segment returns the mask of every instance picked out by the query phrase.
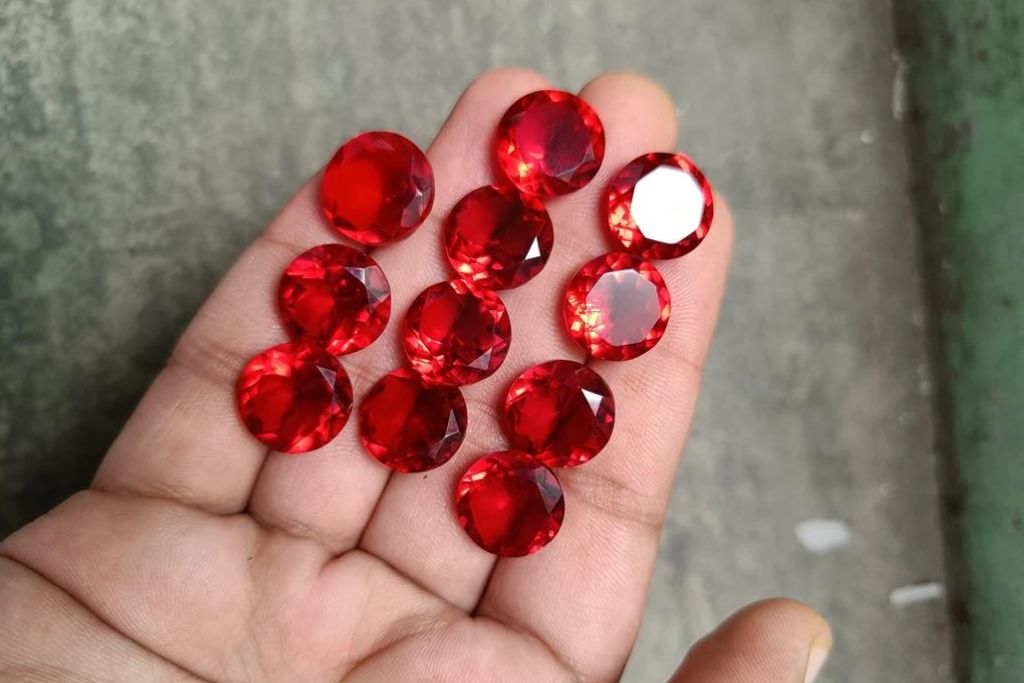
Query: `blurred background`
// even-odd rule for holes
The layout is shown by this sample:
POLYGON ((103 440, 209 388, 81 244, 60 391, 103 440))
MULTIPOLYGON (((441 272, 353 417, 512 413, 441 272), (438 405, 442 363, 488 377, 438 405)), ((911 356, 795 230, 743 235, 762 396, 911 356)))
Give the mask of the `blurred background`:
POLYGON ((1003 243, 991 232, 973 248, 971 221, 994 202, 958 198, 965 187, 999 198, 996 230, 1024 208, 1007 161, 1019 158, 1021 125, 998 118, 1024 103, 1021 12, 1012 0, 795 0, 473 1, 388 3, 297 0, 283 3, 3 0, 0 17, 0 536, 88 483, 96 464, 218 276, 303 180, 319 168, 340 142, 363 129, 397 129, 425 147, 459 93, 478 72, 494 66, 529 65, 572 91, 606 68, 638 69, 665 84, 678 104, 682 143, 733 205, 738 245, 724 313, 665 532, 643 628, 624 681, 664 681, 694 640, 741 604, 781 594, 810 601, 832 621, 837 641, 825 682, 1022 681, 1020 586, 999 585, 1020 555, 1019 469, 1001 474, 992 494, 1005 499, 979 513, 964 485, 991 485, 991 466, 1020 457, 1020 383, 1002 392, 998 406, 975 410, 1002 380, 997 368, 1021 369, 1019 336, 995 333, 1004 354, 964 342, 1019 314, 1021 241, 1003 243), (950 272, 963 283, 1001 258, 1002 316, 964 314, 990 294, 982 284, 947 297, 950 272), (986 160, 973 157, 993 118, 1005 123, 986 160), (972 546, 971 526, 980 519, 997 538, 972 546), (974 567, 986 573, 981 588, 968 589, 974 567))

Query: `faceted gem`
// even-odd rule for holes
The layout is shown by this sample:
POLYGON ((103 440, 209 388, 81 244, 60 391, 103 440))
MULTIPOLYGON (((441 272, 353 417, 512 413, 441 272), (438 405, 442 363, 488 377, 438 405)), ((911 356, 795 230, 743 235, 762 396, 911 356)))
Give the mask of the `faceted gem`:
POLYGON ((406 315, 403 336, 405 352, 412 368, 430 383, 456 385, 468 384, 482 380, 497 370, 505 359, 511 340, 511 324, 505 306, 497 294, 490 290, 476 287, 459 279, 431 285, 414 300, 406 315))
POLYGON ((663 336, 670 314, 670 294, 661 275, 653 265, 641 256, 622 253, 611 253, 597 258, 583 266, 570 282, 566 292, 564 319, 569 334, 593 358, 619 361, 634 358, 651 349, 663 336))
POLYGON ((566 194, 580 189, 591 181, 601 166, 605 150, 605 141, 603 125, 594 110, 580 98, 567 92, 545 90, 526 95, 518 100, 507 110, 499 124, 497 140, 497 155, 500 166, 511 182, 526 193, 548 197, 566 194))
POLYGON ((307 344, 292 342, 270 348, 250 359, 240 375, 236 388, 237 401, 243 422, 255 437, 275 450, 287 453, 302 453, 321 447, 333 439, 343 428, 350 414, 353 394, 347 373, 335 357, 323 350, 307 344))
POLYGON ((521 557, 539 551, 553 539, 561 527, 564 516, 564 503, 561 485, 553 472, 531 456, 514 451, 504 451, 485 455, 472 464, 457 484, 455 496, 455 507, 459 522, 477 545, 491 553, 506 557, 521 557))
POLYGON ((362 244, 378 245, 404 238, 422 223, 430 212, 434 196, 434 179, 431 167, 424 153, 405 137, 391 132, 367 132, 353 138, 341 146, 327 165, 321 182, 321 205, 327 220, 346 237, 362 244))
POLYGON ((505 406, 505 415, 509 439, 513 448, 532 454, 548 467, 572 467, 591 460, 607 443, 614 427, 615 407, 611 389, 593 369, 573 361, 555 360, 531 367, 514 381, 507 395, 505 406))
POLYGON ((608 196, 608 222, 613 235, 631 252, 640 254, 650 259, 669 259, 685 255, 697 247, 706 236, 711 227, 714 210, 712 189, 702 172, 684 154, 650 153, 637 158, 625 166, 612 181, 608 196))
POLYGON ((450 263, 461 277, 481 286, 493 289, 513 288, 523 284, 539 273, 546 263, 552 248, 554 238, 551 220, 541 201, 511 188, 486 186, 469 193, 452 209, 445 230, 445 248, 450 263))
POLYGON ((391 305, 390 287, 383 271, 373 259, 358 250, 339 244, 325 244, 313 248, 298 256, 286 269, 279 288, 279 303, 287 328, 296 337, 315 343, 334 355, 343 355, 366 347, 380 335, 389 320, 391 305))
POLYGON ((398 472, 421 472, 433 469, 447 462, 461 446, 467 427, 467 410, 465 400, 457 387, 425 385, 419 375, 407 369, 399 369, 383 377, 369 392, 360 404, 359 417, 360 437, 365 448, 381 463, 398 472))

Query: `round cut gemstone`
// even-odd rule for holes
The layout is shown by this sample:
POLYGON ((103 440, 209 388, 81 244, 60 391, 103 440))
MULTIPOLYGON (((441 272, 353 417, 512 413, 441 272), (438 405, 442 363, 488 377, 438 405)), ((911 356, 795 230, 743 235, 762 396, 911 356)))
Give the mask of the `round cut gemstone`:
POLYGON ((379 245, 406 237, 425 220, 432 206, 434 195, 434 179, 431 167, 425 155, 413 142, 398 134, 380 131, 360 134, 342 145, 327 165, 321 183, 321 205, 326 218, 346 237, 362 244, 379 245))
POLYGON ((389 320, 391 305, 390 287, 383 271, 373 259, 358 250, 339 244, 325 244, 313 248, 300 255, 285 270, 279 290, 279 303, 286 326, 294 336, 315 343, 334 355, 348 354, 368 346, 380 335, 389 320))
POLYGON ((482 380, 497 370, 505 359, 511 340, 511 324, 505 306, 497 294, 490 290, 476 287, 460 279, 434 284, 422 292, 410 306, 405 319, 403 338, 405 352, 413 369, 431 384, 467 385, 482 380))
POLYGON ((507 289, 522 285, 542 270, 550 255, 554 238, 551 219, 541 202, 514 189, 485 186, 477 189, 465 196, 452 210, 445 229, 445 245, 447 257, 455 270, 461 277, 478 285, 492 289, 507 289))
POLYGON ((620 361, 634 358, 651 349, 663 336, 670 314, 670 294, 661 275, 650 262, 638 255, 622 253, 611 253, 597 258, 583 266, 570 282, 566 292, 564 319, 569 335, 593 358, 620 361))
POLYGON ((424 384, 419 375, 407 369, 399 369, 383 377, 369 392, 360 404, 359 417, 360 437, 365 448, 381 463, 398 472, 421 472, 433 469, 445 463, 457 452, 464 438, 467 424, 467 410, 465 401, 458 387, 424 384))
POLYGON ((507 110, 498 126, 497 155, 500 166, 511 182, 526 193, 548 197, 566 194, 581 189, 592 180, 600 168, 605 153, 605 141, 603 125, 594 110, 582 99, 570 93, 552 90, 530 93, 519 99, 507 110))
POLYGON ((572 467, 591 460, 607 443, 614 427, 615 407, 611 390, 602 378, 592 369, 575 361, 557 360, 531 367, 514 381, 507 395, 505 406, 506 423, 510 442, 513 448, 532 454, 548 467, 572 467))
POLYGON ((307 344, 292 342, 269 348, 248 361, 237 382, 236 397, 243 422, 255 437, 275 450, 287 453, 302 453, 321 447, 333 439, 343 428, 350 414, 353 394, 347 373, 336 358, 323 350, 307 344))
POLYGON ((683 256, 697 247, 706 236, 711 227, 714 210, 712 188, 702 172, 683 154, 651 153, 639 157, 626 165, 612 181, 608 196, 608 223, 613 234, 628 251, 653 259, 668 259, 683 256))
POLYGON ((530 455, 514 451, 503 451, 485 455, 472 464, 456 485, 455 506, 459 522, 477 545, 491 553, 506 557, 521 557, 539 551, 553 539, 562 525, 565 507, 561 485, 553 472, 530 455))

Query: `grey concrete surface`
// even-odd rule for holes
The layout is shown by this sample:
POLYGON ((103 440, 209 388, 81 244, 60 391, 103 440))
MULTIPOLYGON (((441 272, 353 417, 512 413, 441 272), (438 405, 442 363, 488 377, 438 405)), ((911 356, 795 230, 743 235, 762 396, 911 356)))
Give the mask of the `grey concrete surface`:
POLYGON ((691 642, 742 603, 779 593, 809 600, 833 621, 837 643, 825 681, 932 683, 949 679, 949 627, 942 599, 894 608, 889 592, 902 585, 943 581, 918 269, 901 130, 893 117, 894 63, 889 3, 881 0, 643 0, 632 2, 287 2, 4 0, 0 12, 0 530, 8 531, 84 482, 184 325, 225 267, 304 177, 313 172, 340 140, 368 127, 402 130, 424 145, 463 86, 480 70, 509 63, 536 67, 569 89, 607 68, 636 68, 661 80, 675 96, 685 131, 683 143, 732 202, 739 224, 735 268, 699 411, 667 523, 644 627, 624 680, 663 681, 691 642), (850 531, 848 543, 825 554, 812 554, 796 539, 795 526, 814 517, 842 521, 850 531))

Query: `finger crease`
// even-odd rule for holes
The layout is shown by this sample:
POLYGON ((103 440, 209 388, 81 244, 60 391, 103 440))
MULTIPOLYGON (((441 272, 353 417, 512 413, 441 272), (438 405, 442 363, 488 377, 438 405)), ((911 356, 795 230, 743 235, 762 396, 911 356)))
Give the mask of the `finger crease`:
POLYGON ((655 535, 660 534, 664 513, 664 506, 660 498, 638 490, 596 469, 574 470, 563 478, 564 485, 573 491, 573 502, 581 501, 613 518, 629 522, 655 535))
POLYGON ((251 507, 245 511, 256 524, 266 531, 280 533, 295 539, 314 542, 328 552, 332 557, 340 555, 356 546, 355 541, 345 544, 341 544, 309 524, 296 520, 272 520, 251 507))
POLYGON ((510 618, 499 610, 489 607, 486 615, 474 615, 473 618, 483 621, 489 621, 514 633, 533 643, 543 650, 567 676, 567 680, 577 683, 583 683, 585 677, 544 639, 536 632, 520 622, 510 618))
POLYGON ((126 633, 92 609, 74 594, 45 573, 4 551, 0 550, 0 557, 9 561, 38 577, 65 595, 83 610, 120 637, 136 646, 146 653, 162 662, 203 683, 212 683, 212 682, 181 664, 163 655, 126 633))

